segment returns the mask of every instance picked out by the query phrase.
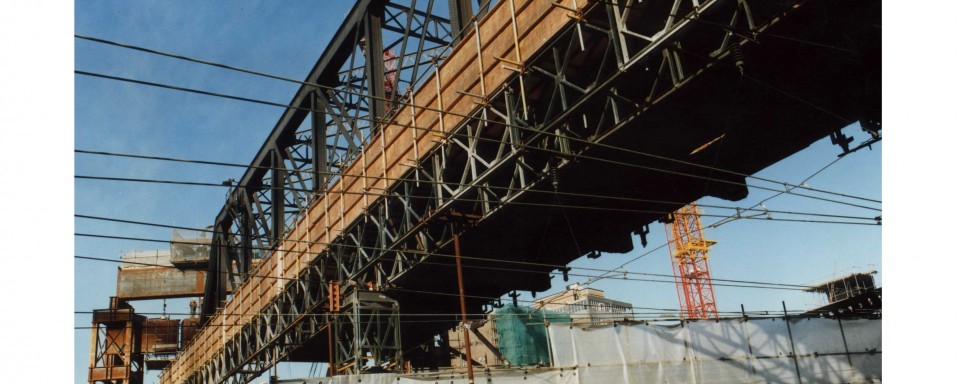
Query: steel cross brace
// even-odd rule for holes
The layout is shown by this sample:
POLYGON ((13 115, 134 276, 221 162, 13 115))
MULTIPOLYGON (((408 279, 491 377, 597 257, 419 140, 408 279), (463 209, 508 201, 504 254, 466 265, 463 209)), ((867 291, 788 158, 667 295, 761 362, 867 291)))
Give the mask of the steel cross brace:
MULTIPOLYGON (((595 5, 584 11, 584 21, 573 24, 553 40, 552 45, 531 58, 525 75, 528 88, 545 87, 549 96, 536 99, 528 97, 528 121, 519 120, 518 75, 506 86, 489 96, 489 122, 478 122, 479 111, 454 130, 438 148, 417 161, 421 166, 407 174, 366 209, 367 215, 351 224, 318 261, 336 268, 335 281, 369 283, 388 292, 395 281, 450 243, 454 231, 450 224, 436 219, 453 209, 477 216, 480 224, 499 210, 546 180, 551 169, 561 168, 580 155, 589 153, 592 142, 597 144, 712 67, 729 59, 731 46, 748 41, 720 28, 704 33, 710 27, 693 22, 698 19, 723 20, 733 23, 749 19, 749 28, 759 34, 779 20, 783 14, 767 12, 759 18, 743 1, 716 1, 675 2, 661 9, 654 8, 645 13, 642 26, 630 24, 629 8, 616 1, 595 5), (639 79, 630 92, 612 86, 617 78, 628 72, 639 79), (599 66, 592 66, 592 72, 571 64, 581 62, 583 57, 601 58, 599 66), (696 42, 684 41, 686 28, 700 31, 696 42), (607 27, 591 22, 591 17, 613 20, 607 27), (641 31, 638 27, 660 25, 659 31, 641 31)), ((251 373, 262 370, 290 351, 277 346, 277 341, 294 333, 290 325, 305 321, 326 297, 322 294, 299 300, 285 291, 275 308, 298 306, 296 318, 269 322, 263 315, 244 334, 228 343, 235 351, 222 355, 251 357, 233 359, 234 363, 211 364, 195 382, 219 382, 238 373, 237 363, 247 364, 251 373)), ((357 349, 340 346, 341 355, 357 349)), ((325 292, 325 283, 309 289, 325 292)))
MULTIPOLYGON (((270 249, 289 232, 298 213, 307 208, 316 196, 336 179, 335 173, 340 171, 357 156, 379 120, 384 118, 393 104, 382 100, 387 96, 396 99, 404 97, 435 64, 426 54, 440 54, 451 40, 450 17, 431 0, 360 0, 354 7, 306 81, 321 84, 325 88, 303 85, 290 104, 296 107, 286 111, 245 174, 230 192, 227 202, 215 222, 214 244, 219 244, 219 251, 212 252, 204 304, 201 313, 206 320, 227 297, 227 293, 244 281, 249 274, 252 260, 262 255, 258 250, 270 249), (393 78, 394 92, 389 95, 384 92, 385 72, 393 78), (388 60, 386 52, 394 54, 398 50, 397 59, 388 60), (313 117, 307 127, 300 127, 308 116, 313 117), (229 251, 237 247, 244 248, 245 252, 229 251), (360 40, 370 42, 364 46, 360 40)), ((460 8, 456 12, 471 12, 460 8)), ((465 15, 455 14, 459 20, 465 15)))

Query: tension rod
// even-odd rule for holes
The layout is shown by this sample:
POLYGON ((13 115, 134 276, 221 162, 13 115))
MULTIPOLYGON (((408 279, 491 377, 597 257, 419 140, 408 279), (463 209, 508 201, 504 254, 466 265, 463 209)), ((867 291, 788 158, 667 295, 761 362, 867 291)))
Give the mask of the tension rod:
POLYGON ((453 236, 455 251, 457 273, 459 292, 459 296, 462 319, 462 331, 464 336, 466 361, 468 372, 468 379, 470 384, 474 384, 473 359, 472 359, 470 338, 467 320, 467 314, 465 300, 464 286, 460 253, 459 234, 454 232, 453 236))

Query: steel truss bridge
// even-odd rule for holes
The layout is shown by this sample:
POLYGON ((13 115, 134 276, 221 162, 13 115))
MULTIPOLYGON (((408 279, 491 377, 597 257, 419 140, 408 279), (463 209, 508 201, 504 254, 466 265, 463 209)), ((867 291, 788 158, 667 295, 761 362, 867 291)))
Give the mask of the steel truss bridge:
POLYGON ((873 134, 880 130, 880 0, 768 0, 507 0, 474 2, 467 0, 358 0, 227 200, 216 221, 202 311, 206 325, 160 376, 163 383, 249 383, 279 361, 328 361, 338 374, 400 370, 406 360, 416 366, 429 366, 429 353, 415 347, 459 323, 454 316, 439 318, 430 314, 459 312, 452 242, 457 234, 467 267, 502 267, 500 260, 531 263, 524 271, 464 268, 467 312, 478 313, 490 300, 515 290, 544 291, 550 287, 550 272, 587 253, 631 251, 631 234, 646 234, 648 224, 705 195, 738 201, 748 195, 744 175, 752 174, 829 135, 846 146, 840 129, 856 121, 873 134))

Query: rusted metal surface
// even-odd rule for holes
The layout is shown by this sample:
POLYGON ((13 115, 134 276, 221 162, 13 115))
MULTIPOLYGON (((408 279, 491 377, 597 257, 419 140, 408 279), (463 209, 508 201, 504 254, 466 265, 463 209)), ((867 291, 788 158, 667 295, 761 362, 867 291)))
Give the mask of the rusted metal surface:
POLYGON ((147 319, 142 328, 141 337, 141 347, 140 349, 142 353, 151 353, 155 354, 162 353, 172 353, 177 352, 180 329, 180 320, 153 318, 155 319, 147 319))
POLYGON ((113 308, 94 311, 92 332, 90 364, 88 372, 88 383, 139 384, 143 382, 143 355, 140 351, 141 341, 139 335, 140 330, 145 318, 135 314, 133 309, 123 302, 113 298, 112 303, 113 308))
POLYGON ((196 297, 203 296, 206 272, 193 270, 183 271, 172 268, 150 267, 148 268, 126 268, 118 270, 117 279, 117 296, 122 299, 127 300, 196 297))
POLYGON ((182 327, 181 346, 186 346, 194 337, 196 335, 200 320, 199 318, 188 318, 182 320, 182 327))

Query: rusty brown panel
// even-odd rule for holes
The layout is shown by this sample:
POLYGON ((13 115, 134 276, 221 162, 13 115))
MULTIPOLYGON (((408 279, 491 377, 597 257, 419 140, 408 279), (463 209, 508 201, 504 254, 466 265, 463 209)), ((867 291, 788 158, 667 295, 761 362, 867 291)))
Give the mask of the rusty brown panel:
POLYGON ((188 344, 192 340, 196 333, 198 328, 200 319, 198 318, 189 318, 182 320, 182 341, 183 345, 188 344))
POLYGON ((92 382, 96 381, 115 380, 126 379, 130 377, 130 369, 126 366, 117 366, 113 367, 101 367, 91 368, 89 371, 89 381, 92 382))
POLYGON ((194 297, 202 296, 204 292, 205 271, 182 271, 172 268, 128 268, 118 270, 117 285, 117 297, 127 300, 173 298, 194 297))
POLYGON ((176 352, 178 347, 178 340, 180 324, 180 320, 175 320, 155 318, 153 319, 147 319, 142 328, 141 339, 141 353, 169 353, 176 352))
POLYGON ((130 320, 134 317, 132 309, 102 309, 98 310, 95 310, 93 314, 93 323, 103 323, 120 321, 125 322, 130 320))

